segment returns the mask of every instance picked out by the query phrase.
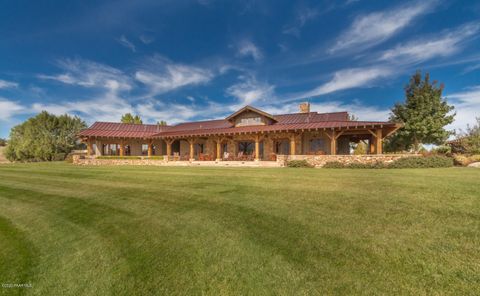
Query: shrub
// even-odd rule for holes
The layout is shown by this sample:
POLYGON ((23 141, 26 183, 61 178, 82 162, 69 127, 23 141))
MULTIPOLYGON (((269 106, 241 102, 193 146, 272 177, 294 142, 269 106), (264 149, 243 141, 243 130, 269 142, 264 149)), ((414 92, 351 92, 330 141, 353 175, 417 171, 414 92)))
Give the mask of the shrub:
POLYGON ((345 165, 343 163, 336 161, 331 161, 333 162, 328 162, 322 167, 325 168, 345 168, 345 165))
POLYGON ((449 146, 440 146, 436 148, 433 151, 433 152, 438 154, 447 155, 451 153, 451 147, 449 146))
POLYGON ((387 168, 434 168, 449 167, 453 166, 453 159, 448 157, 440 156, 430 156, 428 157, 409 157, 401 158, 389 164, 387 168))
POLYGON ((372 163, 368 164, 358 163, 344 164, 340 162, 329 162, 324 165, 323 168, 340 168, 363 169, 371 169, 394 168, 434 168, 449 167, 453 166, 453 159, 443 156, 428 156, 426 157, 407 157, 398 159, 393 162, 388 164, 381 162, 372 163))
POLYGON ((118 160, 127 159, 138 159, 138 160, 142 158, 139 156, 98 156, 97 159, 120 159, 118 160))
POLYGON ((480 155, 478 154, 469 156, 464 154, 454 154, 453 157, 455 165, 467 166, 472 163, 475 162, 480 162, 480 155))
POLYGON ((305 160, 292 160, 287 162, 287 167, 302 168, 308 168, 315 167, 309 163, 305 160))
POLYGON ((146 159, 153 160, 162 160, 165 158, 162 156, 149 156, 151 157, 147 157, 146 159))

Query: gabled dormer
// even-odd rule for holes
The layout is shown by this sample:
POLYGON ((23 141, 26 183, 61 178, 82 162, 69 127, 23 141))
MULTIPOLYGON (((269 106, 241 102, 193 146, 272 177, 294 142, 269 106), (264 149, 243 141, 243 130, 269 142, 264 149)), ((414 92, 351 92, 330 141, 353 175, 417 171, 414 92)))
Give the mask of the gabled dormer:
POLYGON ((248 126, 271 125, 277 121, 272 115, 261 110, 255 108, 251 106, 246 106, 227 117, 226 119, 230 122, 236 127, 248 126))

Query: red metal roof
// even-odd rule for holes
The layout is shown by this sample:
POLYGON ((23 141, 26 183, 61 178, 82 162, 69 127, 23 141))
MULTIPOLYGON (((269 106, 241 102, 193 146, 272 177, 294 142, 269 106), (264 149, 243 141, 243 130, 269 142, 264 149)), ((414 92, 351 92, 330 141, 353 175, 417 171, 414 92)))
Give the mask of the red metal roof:
POLYGON ((381 125, 394 127, 396 123, 386 122, 362 121, 348 121, 348 112, 323 113, 311 112, 306 113, 283 114, 274 116, 276 122, 270 125, 265 125, 234 127, 230 121, 224 119, 182 123, 172 126, 163 126, 143 124, 139 125, 135 124, 129 124, 105 122, 96 122, 91 127, 80 132, 78 136, 107 137, 144 138, 182 137, 189 136, 231 134, 261 132, 301 130, 335 128, 358 128, 378 126, 381 125))
POLYGON ((77 135, 81 136, 110 137, 139 138, 145 138, 159 133, 168 129, 168 126, 161 126, 154 124, 127 124, 123 123, 101 122, 95 122, 91 127, 82 131, 77 135))

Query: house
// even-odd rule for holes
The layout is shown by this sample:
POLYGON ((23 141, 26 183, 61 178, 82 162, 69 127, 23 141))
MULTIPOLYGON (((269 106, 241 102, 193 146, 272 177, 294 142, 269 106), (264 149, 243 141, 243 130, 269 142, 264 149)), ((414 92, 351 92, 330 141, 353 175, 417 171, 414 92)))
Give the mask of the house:
POLYGON ((391 122, 357 121, 350 120, 348 112, 320 113, 310 111, 310 103, 301 103, 299 113, 273 115, 251 106, 244 107, 224 119, 181 123, 173 126, 165 126, 146 124, 130 124, 103 122, 96 122, 90 127, 80 132, 79 136, 87 145, 88 155, 150 156, 159 155, 169 156, 166 159, 184 160, 275 160, 277 155, 321 155, 350 154, 350 144, 361 140, 369 142, 369 154, 382 154, 382 140, 396 131, 401 125, 391 122))

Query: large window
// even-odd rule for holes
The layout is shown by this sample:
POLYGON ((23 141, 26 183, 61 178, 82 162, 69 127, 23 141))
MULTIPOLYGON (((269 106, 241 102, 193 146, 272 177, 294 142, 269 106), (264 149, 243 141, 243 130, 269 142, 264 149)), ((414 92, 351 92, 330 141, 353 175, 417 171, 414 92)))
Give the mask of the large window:
POLYGON ((326 140, 317 138, 318 139, 312 139, 310 143, 310 151, 313 152, 317 153, 318 152, 325 152, 326 147, 325 146, 325 141, 326 140))

